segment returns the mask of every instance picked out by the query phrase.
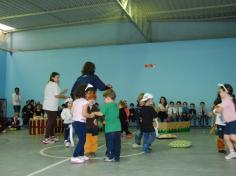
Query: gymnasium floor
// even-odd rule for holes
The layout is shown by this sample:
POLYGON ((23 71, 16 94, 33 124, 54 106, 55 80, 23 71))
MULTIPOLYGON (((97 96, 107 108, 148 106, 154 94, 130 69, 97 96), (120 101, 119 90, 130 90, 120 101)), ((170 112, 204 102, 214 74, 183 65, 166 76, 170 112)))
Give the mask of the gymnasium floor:
POLYGON ((122 139, 122 158, 120 163, 104 163, 102 159, 105 153, 104 142, 104 134, 100 134, 100 147, 97 154, 98 159, 90 160, 88 163, 80 165, 73 165, 69 163, 68 157, 71 156, 73 149, 64 148, 63 143, 63 137, 60 135, 60 142, 52 145, 43 145, 40 141, 43 136, 29 136, 27 130, 15 131, 11 131, 5 134, 0 134, 0 170, 1 176, 57 176, 89 176, 94 175, 109 176, 111 175, 116 176, 124 176, 129 175, 142 176, 146 175, 151 176, 174 176, 183 176, 188 175, 195 176, 220 176, 224 175, 231 176, 235 176, 236 172, 236 160, 226 161, 223 154, 218 154, 215 148, 216 136, 210 136, 207 129, 194 129, 189 133, 181 133, 177 134, 179 139, 185 139, 193 141, 193 147, 188 149, 172 149, 167 146, 171 140, 156 140, 153 146, 153 152, 150 154, 143 154, 141 149, 133 149, 131 147, 133 140, 122 139))

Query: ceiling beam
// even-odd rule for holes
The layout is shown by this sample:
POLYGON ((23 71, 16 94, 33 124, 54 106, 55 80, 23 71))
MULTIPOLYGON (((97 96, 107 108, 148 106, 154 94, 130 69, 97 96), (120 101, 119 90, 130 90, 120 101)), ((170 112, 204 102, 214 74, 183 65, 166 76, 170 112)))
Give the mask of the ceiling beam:
POLYGON ((134 2, 133 0, 116 0, 116 1, 118 5, 127 17, 132 24, 136 27, 138 31, 142 34, 146 41, 151 42, 151 24, 147 19, 143 12, 137 6, 134 2))
POLYGON ((190 8, 186 8, 171 10, 158 11, 147 13, 149 15, 167 14, 173 13, 188 12, 203 10, 207 10, 220 8, 235 7, 236 5, 236 3, 233 3, 231 4, 218 5, 208 6, 194 7, 190 8))
POLYGON ((101 5, 114 5, 114 2, 108 2, 110 3, 97 4, 82 6, 67 8, 52 10, 44 11, 44 10, 37 12, 22 14, 7 16, 0 17, 0 20, 5 20, 18 18, 32 16, 44 15, 48 15, 61 12, 64 12, 76 10, 80 10, 88 8, 94 8, 101 7, 101 5))

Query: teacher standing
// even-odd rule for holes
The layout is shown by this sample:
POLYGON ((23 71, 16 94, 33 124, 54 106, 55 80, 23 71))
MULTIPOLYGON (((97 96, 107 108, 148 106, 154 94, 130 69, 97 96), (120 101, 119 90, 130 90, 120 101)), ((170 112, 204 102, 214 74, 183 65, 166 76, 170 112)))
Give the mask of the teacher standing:
POLYGON ((78 77, 72 88, 71 92, 71 96, 74 100, 74 94, 77 87, 81 84, 89 84, 93 85, 93 86, 95 90, 99 89, 100 91, 104 91, 104 90, 112 88, 112 86, 110 84, 106 85, 95 73, 95 68, 96 70, 95 64, 91 62, 86 62, 83 67, 81 73, 83 74, 79 77, 78 77))
POLYGON ((56 120, 58 112, 59 99, 64 99, 68 98, 66 95, 67 89, 61 92, 61 90, 59 86, 60 74, 56 72, 52 72, 49 80, 45 87, 44 94, 43 110, 44 110, 47 115, 48 119, 47 121, 46 128, 45 138, 42 142, 45 144, 51 144, 58 140, 55 136, 54 132, 56 125, 56 120))

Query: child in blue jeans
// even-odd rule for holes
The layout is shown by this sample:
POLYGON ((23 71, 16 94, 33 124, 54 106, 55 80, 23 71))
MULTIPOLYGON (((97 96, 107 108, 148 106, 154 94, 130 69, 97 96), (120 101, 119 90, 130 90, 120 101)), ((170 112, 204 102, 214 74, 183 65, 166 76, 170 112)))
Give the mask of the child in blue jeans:
POLYGON ((143 150, 146 154, 147 153, 151 152, 151 145, 154 141, 156 137, 155 128, 154 130, 153 122, 154 118, 157 118, 157 113, 153 107, 153 97, 151 94, 147 93, 145 93, 142 99, 143 103, 144 101, 144 106, 142 106, 141 111, 141 127, 143 134, 144 138, 143 143, 143 150))

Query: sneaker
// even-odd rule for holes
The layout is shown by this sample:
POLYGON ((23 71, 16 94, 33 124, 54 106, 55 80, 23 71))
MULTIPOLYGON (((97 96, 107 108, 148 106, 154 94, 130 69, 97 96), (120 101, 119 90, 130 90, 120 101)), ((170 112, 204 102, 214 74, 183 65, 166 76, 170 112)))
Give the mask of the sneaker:
POLYGON ((51 138, 52 141, 56 142, 60 141, 59 140, 57 137, 53 136, 51 138))
POLYGON ((41 142, 44 144, 52 144, 56 143, 48 138, 45 139, 41 142))
POLYGON ((232 152, 226 156, 225 159, 228 160, 232 159, 236 159, 236 152, 232 152))
POLYGON ((134 148, 139 148, 143 146, 141 145, 139 145, 135 143, 131 146, 134 148))
POLYGON ((65 147, 70 147, 72 145, 68 142, 66 142, 65 147))
POLYGON ((107 156, 105 159, 104 157, 104 162, 113 162, 114 161, 114 157, 113 159, 109 159, 107 156))
POLYGON ((77 157, 71 157, 70 162, 73 164, 80 164, 84 163, 84 160, 81 159, 77 157))
POLYGON ((85 156, 80 156, 79 158, 84 161, 88 161, 89 159, 89 157, 88 157, 84 155, 85 156))

